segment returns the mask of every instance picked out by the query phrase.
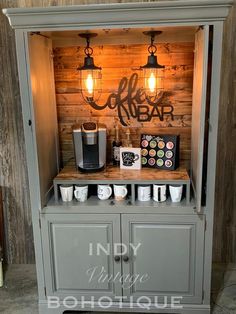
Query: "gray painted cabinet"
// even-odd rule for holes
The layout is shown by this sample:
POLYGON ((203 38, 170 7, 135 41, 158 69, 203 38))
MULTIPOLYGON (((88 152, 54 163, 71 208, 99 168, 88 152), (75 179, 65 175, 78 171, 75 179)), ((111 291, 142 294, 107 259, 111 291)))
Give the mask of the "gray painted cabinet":
MULTIPOLYGON (((83 296, 94 297, 95 302, 102 296, 107 296, 113 300, 118 296, 124 296, 123 305, 113 302, 105 311, 141 312, 170 313, 193 314, 210 314, 212 244, 214 215, 215 181, 221 68, 223 25, 233 0, 175 0, 173 1, 156 1, 145 3, 129 3, 94 5, 41 8, 21 8, 4 10, 16 35, 17 56, 25 137, 37 269, 40 314, 61 314, 68 309, 62 301, 69 296, 76 298, 83 296), (79 205, 74 203, 66 205, 59 204, 53 198, 48 202, 53 185, 53 180, 58 170, 58 143, 56 109, 51 54, 50 32, 69 31, 78 32, 87 30, 143 28, 164 27, 190 27, 196 28, 194 77, 193 92, 193 108, 191 172, 191 181, 194 192, 194 197, 190 204, 171 205, 167 202, 164 206, 151 204, 145 206, 135 203, 124 206, 99 205, 97 201, 79 205), (157 308, 153 303, 155 296, 182 296, 182 308, 172 308, 169 300, 165 308, 157 308), (89 282, 88 268, 91 276, 93 266, 102 269, 109 278, 118 273, 124 279, 113 282, 104 280, 89 282), (149 280, 137 281, 129 288, 124 284, 126 276, 134 276, 138 273, 149 276, 149 280), (103 248, 111 248, 110 254, 103 253, 90 255, 89 248, 95 247, 99 242, 103 248), (153 301, 149 309, 139 307, 138 300, 140 296, 147 296, 153 301), (58 306, 54 308, 49 308, 49 300, 51 296, 60 298, 58 306), (127 246, 128 252, 121 256, 121 245, 115 253, 115 243, 121 243, 123 251, 127 246), (206 201, 202 203, 202 189, 206 190, 206 201), (41 32, 41 36, 34 37, 35 32, 41 32), (137 254, 134 254, 133 247, 137 247, 137 254), (211 49, 211 58, 207 57, 211 49), (209 37, 211 41, 208 50, 209 37), (43 76, 42 80, 36 79, 43 76)), ((104 311, 98 303, 83 307, 79 301, 72 310, 104 311)), ((139 180, 133 184, 140 184, 139 180)))
POLYGON ((124 295, 132 296, 136 299, 142 296, 147 296, 151 297, 164 295, 165 296, 182 296, 182 303, 202 303, 203 258, 204 234, 204 217, 191 215, 146 215, 142 214, 138 215, 128 214, 122 215, 122 239, 125 244, 133 243, 134 247, 138 247, 136 257, 133 250, 129 246, 129 262, 123 264, 123 272, 126 274, 148 274, 148 280, 141 283, 139 281, 132 286, 131 289, 124 289, 124 295))
POLYGON ((154 214, 150 215, 136 214, 110 214, 106 215, 82 214, 45 214, 42 221, 44 258, 47 294, 63 298, 69 294, 77 297, 92 295, 96 299, 105 295, 110 297, 123 296, 125 300, 132 296, 134 300, 145 296, 154 302, 154 296, 159 296, 159 303, 164 302, 164 297, 181 296, 181 303, 200 303, 202 299, 204 233, 205 220, 203 216, 189 215, 172 215, 154 214), (112 279, 118 273, 117 280, 104 280, 106 275, 112 279), (122 275, 123 283, 119 280, 122 275), (116 257, 120 258, 117 262, 116 257))
POLYGON ((121 243, 120 230, 120 216, 117 214, 109 214, 104 217, 101 215, 82 214, 56 215, 52 215, 44 215, 42 222, 43 233, 42 234, 46 280, 46 286, 47 294, 51 296, 56 295, 62 298, 68 295, 72 295, 76 297, 91 295, 96 299, 105 295, 114 298, 115 295, 121 295, 121 285, 118 283, 113 283, 106 281, 98 280, 99 275, 106 274, 110 277, 117 273, 121 273, 121 263, 114 261, 113 243, 121 243), (101 250, 97 245, 99 243, 101 250))

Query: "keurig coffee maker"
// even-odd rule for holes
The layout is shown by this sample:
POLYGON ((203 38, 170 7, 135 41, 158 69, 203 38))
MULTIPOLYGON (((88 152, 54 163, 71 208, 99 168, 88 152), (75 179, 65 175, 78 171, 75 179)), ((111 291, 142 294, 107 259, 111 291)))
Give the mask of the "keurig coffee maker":
POLYGON ((73 137, 75 154, 76 164, 79 170, 84 171, 97 171, 101 170, 105 167, 106 161, 106 128, 93 122, 85 122, 80 127, 76 126, 73 127, 73 137))

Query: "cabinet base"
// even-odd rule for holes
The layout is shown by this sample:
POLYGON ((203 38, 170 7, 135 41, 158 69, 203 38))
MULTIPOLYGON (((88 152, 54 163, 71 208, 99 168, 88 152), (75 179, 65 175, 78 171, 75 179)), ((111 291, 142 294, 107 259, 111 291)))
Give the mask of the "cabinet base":
POLYGON ((128 312, 133 313, 131 312, 142 313, 148 313, 185 314, 210 314, 210 305, 190 305, 183 304, 181 309, 173 308, 167 306, 166 308, 158 308, 153 305, 149 305, 148 308, 144 308, 137 304, 130 305, 126 303, 122 304, 122 307, 117 303, 107 306, 103 302, 103 307, 102 307, 95 303, 93 307, 85 304, 83 307, 79 303, 76 307, 71 303, 71 307, 67 302, 66 307, 62 302, 58 303, 54 303, 53 306, 49 306, 48 302, 42 301, 44 302, 39 302, 39 314, 62 314, 64 313, 71 314, 79 312, 88 312, 86 311, 93 312, 119 312, 119 313, 123 312, 127 313, 128 312))

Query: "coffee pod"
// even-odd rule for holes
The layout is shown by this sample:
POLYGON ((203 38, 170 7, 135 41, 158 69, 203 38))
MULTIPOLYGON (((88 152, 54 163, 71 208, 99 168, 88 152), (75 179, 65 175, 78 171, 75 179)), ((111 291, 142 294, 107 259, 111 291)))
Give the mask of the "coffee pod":
POLYGON ((163 149, 165 146, 165 142, 163 141, 159 141, 158 143, 158 147, 159 149, 163 149))
POLYGON ((156 166, 162 167, 164 163, 163 159, 157 159, 156 164, 158 165, 156 166))
POLYGON ((153 139, 150 143, 150 147, 153 148, 155 148, 157 146, 157 142, 154 140, 153 139))
POLYGON ((174 148, 174 143, 171 141, 169 141, 169 143, 168 141, 166 145, 167 149, 169 149, 169 150, 174 148))
POLYGON ((159 158, 163 158, 165 154, 163 150, 159 150, 157 151, 157 155, 159 158))

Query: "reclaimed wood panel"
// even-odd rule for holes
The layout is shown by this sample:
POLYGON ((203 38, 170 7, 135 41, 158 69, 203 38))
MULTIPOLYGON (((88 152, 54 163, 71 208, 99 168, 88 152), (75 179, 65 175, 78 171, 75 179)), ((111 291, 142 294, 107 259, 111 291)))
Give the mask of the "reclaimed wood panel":
POLYGON ((0 260, 1 262, 1 258, 4 257, 4 229, 3 212, 3 207, 2 190, 0 186, 0 260))
MULTIPOLYGON (((14 34, 8 22, 7 18, 0 13, 0 62, 1 66, 0 85, 0 179, 0 186, 2 186, 2 191, 4 202, 3 206, 6 236, 6 257, 8 263, 30 263, 34 262, 34 251, 32 225, 29 196, 28 179, 26 167, 26 162, 23 127, 20 97, 15 49, 14 34)), ((17 6, 17 1, 6 1, 4 0, 0 2, 0 10, 5 7, 12 6, 17 6)))
POLYGON ((227 262, 236 262, 236 187, 236 166, 235 168, 236 153, 236 68, 236 0, 235 0, 233 8, 226 22, 224 30, 223 56, 222 65, 222 74, 219 118, 218 147, 218 153, 216 179, 215 212, 214 237, 213 257, 214 261, 227 262))
MULTIPOLYGON (((187 136, 180 136, 180 159, 185 162, 187 168, 189 168, 191 149, 190 137, 191 131, 192 99, 194 43, 179 43, 160 43, 157 45, 158 51, 158 59, 160 63, 166 65, 165 72, 164 87, 167 92, 162 102, 174 105, 174 119, 172 120, 167 115, 163 121, 156 117, 149 122, 138 122, 135 118, 127 122, 131 133, 131 140, 134 147, 139 147, 140 143, 140 134, 144 133, 157 134, 187 134, 187 136)), ((79 91, 79 75, 77 69, 83 62, 84 56, 83 47, 54 47, 54 66, 56 95, 61 153, 61 157, 64 165, 73 157, 72 124, 93 120, 106 125, 108 132, 108 162, 110 161, 111 155, 111 144, 114 137, 114 129, 117 122, 120 126, 120 136, 124 146, 125 144, 127 128, 122 126, 118 121, 117 114, 117 108, 112 110, 108 108, 98 111, 94 109, 84 101, 79 91)), ((122 45, 99 45, 93 46, 94 54, 93 54, 96 65, 102 66, 102 94, 98 102, 100 104, 104 104, 110 93, 115 92, 122 77, 129 77, 135 72, 140 76, 139 66, 146 63, 147 55, 147 45, 142 44, 122 45)))

